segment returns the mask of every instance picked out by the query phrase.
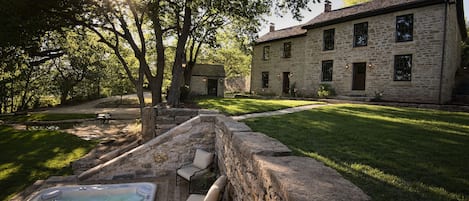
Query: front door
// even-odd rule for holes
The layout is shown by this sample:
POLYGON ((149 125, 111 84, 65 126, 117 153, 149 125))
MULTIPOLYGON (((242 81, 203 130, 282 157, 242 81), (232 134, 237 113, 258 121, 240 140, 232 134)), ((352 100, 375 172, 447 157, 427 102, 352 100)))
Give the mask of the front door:
POLYGON ((217 79, 208 79, 207 88, 208 86, 207 92, 208 90, 208 95, 211 96, 217 96, 218 83, 217 79))
POLYGON ((290 82, 289 78, 290 76, 290 72, 283 72, 283 88, 282 92, 285 94, 288 94, 290 89, 290 82))
POLYGON ((352 90, 365 90, 366 72, 366 63, 354 63, 353 66, 353 77, 352 90))

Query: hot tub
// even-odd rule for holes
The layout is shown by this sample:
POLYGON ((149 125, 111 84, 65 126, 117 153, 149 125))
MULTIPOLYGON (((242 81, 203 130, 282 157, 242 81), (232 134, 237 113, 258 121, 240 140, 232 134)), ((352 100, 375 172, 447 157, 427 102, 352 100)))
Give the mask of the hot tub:
POLYGON ((100 201, 155 201, 156 185, 152 183, 144 183, 135 183, 117 184, 95 185, 87 185, 65 186, 49 188, 41 191, 29 201, 100 201))

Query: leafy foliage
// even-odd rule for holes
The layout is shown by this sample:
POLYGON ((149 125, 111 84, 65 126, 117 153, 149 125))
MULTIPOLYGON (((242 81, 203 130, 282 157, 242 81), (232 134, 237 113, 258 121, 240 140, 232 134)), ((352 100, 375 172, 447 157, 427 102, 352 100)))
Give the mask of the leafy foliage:
POLYGON ((331 96, 333 96, 335 95, 335 91, 333 87, 329 84, 320 84, 319 88, 318 89, 317 94, 319 98, 327 98, 331 96))
POLYGON ((369 1, 371 0, 343 0, 344 4, 345 7, 350 6, 356 5, 357 4, 364 3, 369 1))

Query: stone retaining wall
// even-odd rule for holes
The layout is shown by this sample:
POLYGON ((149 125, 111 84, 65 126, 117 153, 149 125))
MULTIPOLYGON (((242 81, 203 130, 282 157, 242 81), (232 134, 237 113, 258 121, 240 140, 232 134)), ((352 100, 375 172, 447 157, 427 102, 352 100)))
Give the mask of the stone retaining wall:
POLYGON ((144 133, 143 136, 144 143, 164 133, 186 121, 200 114, 215 114, 219 111, 212 110, 200 109, 178 108, 169 108, 162 106, 158 106, 156 107, 148 107, 144 108, 142 123, 144 133))
POLYGON ((161 135, 103 164, 92 168, 77 176, 79 180, 99 180, 122 179, 129 179, 164 176, 172 173, 181 165, 191 161, 195 153, 195 149, 199 148, 213 152, 214 150, 214 137, 215 137, 213 120, 209 122, 203 117, 196 117, 161 135))
POLYGON ((276 201, 292 200, 299 201, 308 201, 312 200, 319 201, 344 200, 368 200, 370 199, 363 191, 347 180, 344 179, 338 172, 311 158, 304 157, 292 156, 290 149, 275 139, 269 137, 262 133, 252 132, 250 128, 244 124, 223 116, 218 116, 215 127, 216 131, 216 144, 215 148, 217 152, 220 171, 228 177, 230 182, 226 189, 224 196, 224 200, 244 201, 265 201, 263 200, 276 201))
POLYGON ((195 150, 201 148, 212 152, 216 152, 220 174, 227 175, 229 182, 225 189, 224 200, 245 201, 284 201, 288 200, 303 201, 318 200, 322 201, 339 200, 369 200, 368 196, 360 189, 345 179, 338 172, 311 158, 293 156, 290 149, 277 140, 257 132, 252 132, 248 126, 223 115, 215 114, 201 114, 134 149, 102 165, 93 168, 78 176, 78 180, 131 179, 160 176, 174 174, 177 167, 191 161, 195 150))

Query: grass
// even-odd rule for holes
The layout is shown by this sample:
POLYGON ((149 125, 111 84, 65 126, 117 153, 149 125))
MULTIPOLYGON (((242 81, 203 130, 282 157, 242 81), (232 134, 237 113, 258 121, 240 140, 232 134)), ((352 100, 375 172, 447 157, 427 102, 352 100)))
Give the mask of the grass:
POLYGON ((95 118, 95 114, 62 114, 42 113, 34 113, 25 115, 3 116, 0 116, 0 120, 12 122, 17 122, 36 121, 56 121, 61 120, 76 119, 80 119, 95 118))
POLYGON ((68 175, 73 172, 69 166, 70 162, 78 159, 90 151, 96 144, 96 142, 86 141, 72 135, 56 131, 37 130, 35 131, 19 131, 7 126, 0 126, 0 196, 0 200, 9 200, 14 194, 18 193, 28 186, 32 184, 37 180, 41 179, 45 179, 53 175, 68 175))
POLYGON ((237 115, 262 112, 278 110, 293 107, 305 105, 316 104, 321 104, 321 102, 312 101, 292 100, 266 100, 262 99, 240 98, 201 98, 194 101, 201 107, 207 109, 215 109, 225 114, 232 115, 237 115))
POLYGON ((327 106, 308 111, 285 115, 244 120, 253 130, 262 132, 279 140, 291 148, 295 154, 314 158, 337 170, 367 193, 374 200, 407 200, 469 200, 469 114, 432 110, 360 105, 340 104, 342 105, 327 106))

